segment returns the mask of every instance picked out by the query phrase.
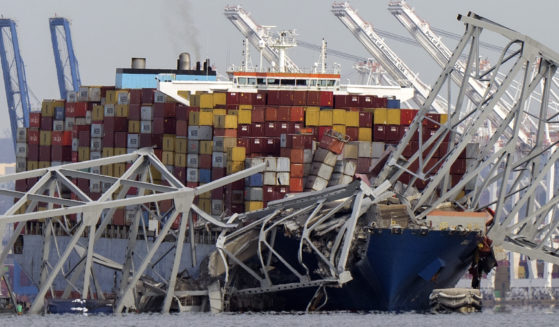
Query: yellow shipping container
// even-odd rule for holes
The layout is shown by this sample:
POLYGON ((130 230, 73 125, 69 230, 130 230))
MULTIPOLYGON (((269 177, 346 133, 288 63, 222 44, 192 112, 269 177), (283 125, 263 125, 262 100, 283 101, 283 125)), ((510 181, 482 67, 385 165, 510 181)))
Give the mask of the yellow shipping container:
POLYGON ((306 107, 305 110, 305 125, 308 126, 319 126, 320 108, 318 107, 306 107))
POLYGON ((387 109, 387 124, 392 125, 400 125, 401 123, 401 118, 400 120, 401 114, 400 109, 387 109))
POLYGON ((200 108, 214 108, 213 94, 204 93, 206 94, 200 94, 200 108))
POLYGON ((332 129, 337 132, 342 133, 344 136, 346 132, 346 126, 344 125, 338 125, 334 124, 332 129))
POLYGON ((117 155, 122 155, 127 153, 127 149, 125 148, 114 148, 114 153, 115 157, 117 155))
POLYGON ((114 104, 128 104, 129 102, 129 90, 124 89, 120 89, 115 91, 116 99, 116 103, 114 104))
POLYGON ((38 167, 39 169, 44 168, 49 168, 51 166, 50 161, 39 161, 38 163, 38 167))
POLYGON ((196 94, 191 94, 190 97, 190 106, 196 107, 200 107, 200 95, 196 94))
POLYGON ((101 173, 102 175, 113 176, 114 178, 114 169, 113 165, 103 165, 105 166, 101 166, 101 173))
POLYGON ((198 203, 198 207, 208 214, 211 214, 211 199, 199 199, 198 203))
POLYGON ((175 148, 175 141, 176 135, 166 134, 164 135, 163 136, 163 145, 162 147, 163 151, 169 151, 173 152, 175 148))
POLYGON ((243 147, 241 147, 236 146, 231 148, 227 149, 227 156, 228 160, 237 161, 244 161, 246 158, 246 149, 243 147))
POLYGON ((41 108, 41 116, 50 117, 54 116, 54 104, 53 100, 43 100, 41 108))
POLYGON ((116 104, 117 102, 116 91, 114 90, 107 90, 105 98, 105 104, 116 104))
POLYGON ((200 111, 199 116, 199 125, 202 126, 212 126, 213 124, 213 114, 212 112, 200 111))
POLYGON ((104 106, 100 105, 94 105, 92 111, 92 120, 95 121, 102 121, 104 117, 104 106))
POLYGON ((225 109, 217 108, 219 109, 213 109, 212 111, 214 115, 225 115, 227 114, 227 110, 225 109))
MULTIPOLYGON (((345 114, 345 125, 348 127, 359 127, 359 112, 357 111, 346 111, 345 114)), ((334 122, 339 122, 335 120, 334 122)))
POLYGON ((39 168, 39 162, 37 161, 27 161, 27 170, 34 170, 39 168))
POLYGON ((154 181, 160 181, 162 176, 160 171, 156 168, 154 166, 150 166, 150 170, 152 177, 154 181))
POLYGON ((214 128, 225 128, 225 115, 214 115, 213 118, 213 124, 214 128))
POLYGON ((228 114, 238 115, 238 110, 234 109, 229 109, 227 110, 228 114))
POLYGON ((319 126, 332 126, 333 124, 333 111, 330 109, 324 109, 319 111, 319 126))
POLYGON ((245 211, 249 212, 258 210, 263 209, 263 202, 261 201, 245 201, 245 211))
POLYGON ((237 146, 237 138, 231 137, 224 137, 223 140, 223 148, 226 153, 229 149, 230 149, 237 146))
POLYGON ((109 157, 114 156, 114 148, 110 147, 104 147, 102 150, 102 157, 109 157))
POLYGON ((200 124, 200 112, 195 111, 191 111, 190 113, 189 111, 189 119, 188 124, 194 126, 199 126, 200 124))
POLYGON ((187 138, 178 136, 176 136, 175 143, 175 153, 176 153, 187 154, 188 142, 187 138))
POLYGON ((225 128, 228 129, 236 129, 238 124, 237 116, 235 115, 226 115, 225 118, 225 128))
POLYGON ((206 154, 211 155, 213 152, 213 141, 207 140, 201 140, 199 144, 199 154, 206 154))
POLYGON ((238 124, 250 124, 252 123, 251 118, 251 110, 242 109, 239 109, 238 114, 238 124))
POLYGON ((332 118, 334 123, 339 124, 345 123, 346 115, 346 110, 342 109, 333 109, 333 115, 332 113, 333 118, 332 118))
POLYGON ((386 125, 388 120, 387 108, 377 108, 374 110, 373 119, 373 123, 376 125, 386 125))
POLYGON ((173 165, 174 163, 174 152, 170 151, 163 151, 162 154, 162 163, 165 165, 173 165))
POLYGON ((40 133, 40 145, 43 146, 50 146, 52 141, 52 132, 50 131, 45 131, 41 130, 40 133))
POLYGON ((240 104, 242 105, 239 105, 238 109, 241 110, 251 110, 253 109, 253 105, 244 104, 240 104))
POLYGON ((363 141, 372 142, 372 128, 368 128, 360 127, 358 130, 358 141, 363 141))
POLYGON ((189 99, 190 95, 190 92, 188 91, 178 91, 177 94, 181 97, 185 99, 189 99))
POLYGON ((176 153, 175 151, 174 160, 174 166, 178 167, 182 167, 182 168, 186 167, 186 154, 184 153, 176 153))
MULTIPOLYGON (((200 194, 199 197, 201 199, 211 199, 211 192, 207 192, 200 194)), ((206 183, 200 183, 200 186, 204 185, 206 183)))
POLYGON ((115 116, 118 117, 128 117, 129 113, 129 105, 127 104, 116 104, 115 107, 115 116))
POLYGON ((448 114, 440 114, 440 122, 441 124, 445 124, 448 120, 448 114))
POLYGON ((226 103, 226 93, 220 92, 215 92, 217 93, 213 93, 213 101, 214 107, 218 105, 225 105, 226 103))
POLYGON ((115 163, 117 164, 113 164, 113 176, 115 177, 119 177, 123 175, 125 173, 126 169, 126 164, 124 163, 115 163))
POLYGON ((227 161, 227 164, 226 173, 229 174, 235 173, 240 171, 244 169, 244 158, 243 161, 227 161))
POLYGON ((128 133, 135 134, 139 134, 141 130, 141 125, 140 121, 134 120, 129 120, 128 123, 128 133))
POLYGON ((88 147, 78 147, 78 160, 81 161, 85 161, 90 160, 90 148, 88 147))

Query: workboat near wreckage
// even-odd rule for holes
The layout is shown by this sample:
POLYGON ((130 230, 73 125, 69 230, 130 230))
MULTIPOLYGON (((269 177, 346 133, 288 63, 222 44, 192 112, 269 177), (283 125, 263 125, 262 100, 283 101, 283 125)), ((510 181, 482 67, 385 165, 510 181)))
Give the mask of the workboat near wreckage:
MULTIPOLYGON (((80 231, 81 241, 70 235, 84 225, 84 217, 70 210, 55 224, 27 219, 22 233, 15 242, 14 258, 34 281, 47 281, 48 270, 36 263, 61 253, 57 247, 86 243, 99 233, 91 259, 94 288, 89 289, 92 299, 116 298, 114 310, 161 311, 163 306, 177 311, 198 310, 227 311, 339 310, 428 311, 431 291, 454 287, 469 267, 476 288, 482 275, 494 267, 491 242, 486 236, 486 225, 493 219, 490 211, 471 212, 449 200, 411 213, 410 208, 435 174, 449 148, 450 136, 426 150, 420 148, 446 124, 447 115, 400 108, 400 101, 410 98, 413 90, 397 87, 341 85, 339 72, 286 72, 284 55, 289 34, 281 33, 278 39, 279 66, 275 72, 230 71, 231 82, 217 81, 208 61, 192 70, 182 54, 177 70, 156 70, 134 65, 132 69, 117 69, 117 87, 83 87, 65 100, 45 101, 41 112, 32 114, 31 127, 25 131, 27 146, 27 170, 56 166, 59 173, 74 177, 77 188, 94 200, 103 199, 117 181, 129 196, 120 209, 103 212, 97 219, 98 230, 80 231), (403 138, 409 141, 398 163, 411 158, 412 167, 391 182, 383 172, 394 173, 385 167, 392 153, 403 138), (122 182, 129 169, 143 167, 134 158, 146 160, 160 171, 147 169, 153 178, 122 182), (152 204, 131 203, 146 194, 141 189, 162 192, 152 204), (422 151, 430 152, 423 180, 410 173, 420 168, 422 151), (173 196, 164 198, 165 192, 194 192, 186 203, 173 196), (67 123, 71 119, 73 126, 58 133, 47 128, 58 122, 67 123), (145 75, 158 76, 157 90, 150 86, 145 75), (68 132, 76 137, 77 147, 64 143, 68 132), (40 235, 51 233, 57 242, 44 243, 40 235), (33 153, 49 148, 49 159, 33 153), (179 263, 170 254, 181 249, 179 263), (146 246, 135 241, 144 238, 146 246), (169 297, 168 286, 175 289, 169 297)), ((81 269, 89 251, 85 245, 76 245, 73 253, 66 255, 65 273, 51 278, 53 297, 84 298, 78 291, 90 287, 70 276, 81 269)), ((478 145, 470 142, 450 172, 450 186, 456 186, 465 172, 465 158, 476 158, 478 145)), ((17 191, 33 190, 41 175, 22 175, 16 182, 17 191)), ((49 301, 51 311, 60 312, 69 302, 49 301)), ((71 186, 56 192, 75 200, 71 186)), ((60 201, 60 206, 80 204, 60 201)))

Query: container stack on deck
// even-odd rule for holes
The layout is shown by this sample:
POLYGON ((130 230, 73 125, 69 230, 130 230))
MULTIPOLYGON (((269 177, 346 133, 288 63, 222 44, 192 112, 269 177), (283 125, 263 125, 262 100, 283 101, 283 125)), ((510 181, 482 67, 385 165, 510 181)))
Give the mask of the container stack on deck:
MULTIPOLYGON (((324 91, 293 91, 271 90, 254 93, 233 92, 205 94, 180 94, 191 102, 188 107, 153 89, 116 89, 112 87, 84 87, 77 93, 70 93, 67 100, 44 100, 41 111, 30 113, 30 128, 18 130, 17 149, 17 170, 22 171, 128 153, 142 147, 154 147, 155 154, 178 179, 189 187, 194 187, 239 171, 259 162, 265 161, 269 164, 265 172, 199 196, 194 202, 204 211, 216 216, 265 208, 267 202, 282 198, 286 194, 351 182, 355 173, 368 173, 387 147, 399 142, 416 114, 416 110, 400 109, 400 101, 372 96, 350 95, 337 95, 324 91), (350 141, 340 148, 327 143, 333 136, 350 141)), ((475 157, 475 147, 464 153, 451 170, 453 185, 465 171, 468 158, 475 157)), ((79 179, 76 185, 95 199, 110 186, 79 179)), ((446 115, 429 114, 430 121, 423 125, 424 139, 446 121, 446 115)), ((119 177, 127 168, 125 164, 113 164, 94 169, 93 173, 119 177)), ((122 208, 114 215, 114 225, 129 225, 128 213, 122 208)), ((419 138, 417 132, 403 154, 409 158, 417 149, 419 138)), ((19 181, 15 188, 21 192, 29 189, 37 180, 19 181)), ((444 155, 446 148, 444 142, 429 164, 433 164, 444 155)), ((171 201, 161 203, 160 211, 164 212, 172 206, 171 201)), ((410 176, 405 173, 399 180, 408 184, 410 176)), ((161 181, 161 176, 153 171, 154 182, 161 181)), ((421 189, 425 184, 416 181, 415 186, 421 189)), ((135 196, 132 189, 128 195, 135 196)))

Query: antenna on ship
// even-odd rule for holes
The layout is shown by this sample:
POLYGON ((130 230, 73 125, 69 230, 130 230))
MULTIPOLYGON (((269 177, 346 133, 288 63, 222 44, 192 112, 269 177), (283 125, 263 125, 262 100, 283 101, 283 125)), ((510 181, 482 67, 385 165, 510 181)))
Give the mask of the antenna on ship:
POLYGON ((282 31, 278 33, 278 38, 272 40, 270 46, 278 51, 279 57, 278 72, 286 72, 286 49, 298 46, 297 45, 295 35, 296 35, 294 29, 289 31, 282 31))
POLYGON ((321 68, 321 73, 326 73, 326 66, 327 48, 327 43, 323 37, 322 42, 320 55, 320 59, 319 61, 321 68))

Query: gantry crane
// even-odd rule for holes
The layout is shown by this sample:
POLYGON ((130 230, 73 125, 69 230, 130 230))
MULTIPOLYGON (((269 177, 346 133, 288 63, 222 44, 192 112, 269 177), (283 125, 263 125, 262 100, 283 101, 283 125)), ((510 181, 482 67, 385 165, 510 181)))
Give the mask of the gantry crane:
POLYGON ((0 61, 1 59, 7 101, 10 120, 11 131, 14 147, 16 147, 17 133, 17 127, 29 127, 29 113, 31 109, 24 64, 20 52, 16 29, 16 23, 10 19, 0 19, 0 61))
POLYGON ((262 26, 255 23, 247 12, 241 6, 226 6, 224 13, 225 15, 249 41, 255 48, 259 50, 267 61, 274 67, 285 67, 286 72, 299 72, 300 70, 291 58, 285 54, 285 49, 281 48, 276 48, 274 45, 274 38, 269 34, 271 26, 262 26))
POLYGON ((66 18, 58 17, 49 18, 49 23, 53 50, 57 73, 60 95, 62 99, 66 99, 68 91, 73 91, 78 92, 81 84, 77 59, 74 52, 70 30, 69 22, 66 18))
MULTIPOLYGON (((395 52, 391 50, 381 37, 374 31, 373 27, 362 19, 352 7, 347 3, 334 3, 332 6, 332 11, 340 20, 354 35, 376 59, 388 73, 392 77, 402 86, 410 86, 415 89, 414 100, 419 106, 424 103, 431 89, 428 85, 421 81, 417 75, 406 65, 402 59, 397 56, 395 52)), ((431 105, 438 113, 448 113, 448 107, 445 100, 439 97, 431 105)))

